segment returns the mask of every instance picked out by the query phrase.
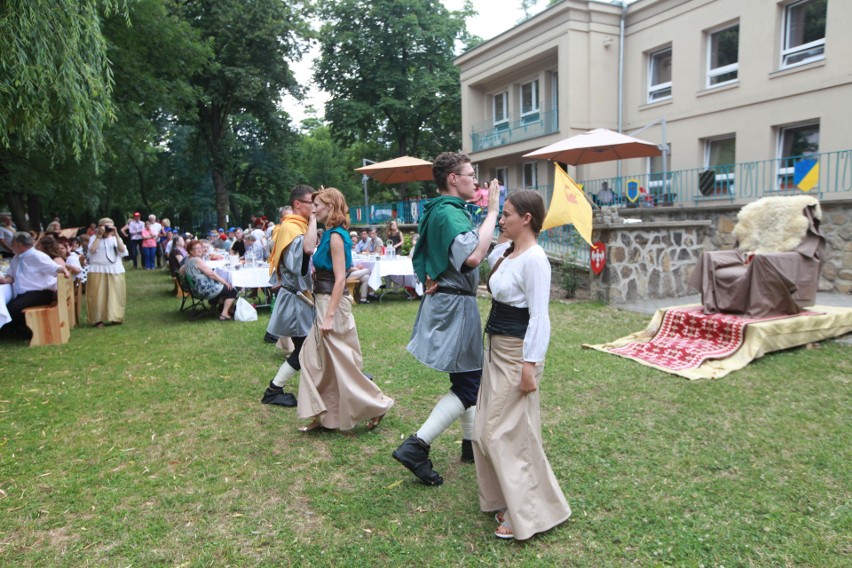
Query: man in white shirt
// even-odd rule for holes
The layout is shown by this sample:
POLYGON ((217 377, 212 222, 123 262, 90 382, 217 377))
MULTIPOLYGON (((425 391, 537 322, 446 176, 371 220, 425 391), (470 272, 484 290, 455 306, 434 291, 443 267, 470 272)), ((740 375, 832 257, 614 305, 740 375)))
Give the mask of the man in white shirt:
POLYGON ((46 254, 33 248, 33 238, 29 233, 19 232, 13 236, 11 247, 15 255, 10 262, 9 270, 6 276, 0 279, 0 284, 13 284, 13 299, 6 305, 11 318, 9 325, 11 333, 27 337, 31 333, 26 326, 23 312, 25 308, 49 304, 56 299, 57 281, 57 274, 61 273, 67 278, 71 277, 69 271, 63 266, 59 266, 46 254))
POLYGON ((120 229, 125 237, 129 237, 128 249, 130 257, 132 261, 135 270, 138 266, 138 258, 141 254, 142 232, 146 226, 141 220, 141 214, 138 212, 133 212, 133 218, 125 226, 120 229))
POLYGON ((369 247, 368 230, 361 230, 360 235, 360 239, 355 246, 355 253, 361 254, 365 254, 369 252, 369 247))
POLYGON ((376 228, 371 227, 369 231, 368 248, 368 252, 371 254, 381 254, 384 243, 381 238, 377 236, 376 228))

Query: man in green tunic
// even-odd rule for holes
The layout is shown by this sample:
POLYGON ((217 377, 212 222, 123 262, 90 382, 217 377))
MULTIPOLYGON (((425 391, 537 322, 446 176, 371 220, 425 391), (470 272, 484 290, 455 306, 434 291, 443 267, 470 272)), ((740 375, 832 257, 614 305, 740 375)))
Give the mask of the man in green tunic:
POLYGON ((462 461, 473 462, 471 441, 482 363, 482 331, 479 313, 475 298, 479 279, 478 266, 487 255, 497 220, 499 189, 497 180, 492 181, 489 188, 488 212, 479 230, 475 232, 465 203, 474 196, 477 186, 476 174, 469 158, 463 154, 448 152, 438 155, 433 164, 433 176, 441 195, 427 204, 419 224, 420 238, 414 250, 412 261, 419 278, 428 289, 418 311, 408 349, 420 362, 436 370, 449 373, 451 389, 437 404, 422 427, 393 452, 393 456, 427 485, 442 485, 443 479, 433 468, 428 457, 432 441, 457 419, 461 418, 463 434, 462 461))

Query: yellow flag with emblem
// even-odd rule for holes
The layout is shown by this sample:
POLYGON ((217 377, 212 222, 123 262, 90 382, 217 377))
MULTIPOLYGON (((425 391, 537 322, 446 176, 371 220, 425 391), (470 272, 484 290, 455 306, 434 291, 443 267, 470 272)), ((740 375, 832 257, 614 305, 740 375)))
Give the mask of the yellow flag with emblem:
POLYGON ((574 181, 559 165, 555 163, 554 187, 550 205, 543 223, 542 231, 555 227, 567 224, 573 224, 578 233, 592 246, 592 229, 593 217, 592 208, 582 190, 574 181))

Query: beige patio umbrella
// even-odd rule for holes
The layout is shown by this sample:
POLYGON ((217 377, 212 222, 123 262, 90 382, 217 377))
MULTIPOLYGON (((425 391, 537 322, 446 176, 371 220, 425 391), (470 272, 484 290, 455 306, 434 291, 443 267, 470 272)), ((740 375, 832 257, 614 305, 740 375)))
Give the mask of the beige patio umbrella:
POLYGON ((540 149, 524 155, 524 157, 549 159, 553 161, 566 163, 574 166, 600 162, 646 157, 660 156, 662 153, 656 144, 642 140, 606 129, 595 129, 562 140, 540 149))
POLYGON ((408 156, 403 156, 394 159, 364 166, 355 170, 382 183, 389 184, 402 183, 416 181, 432 181, 432 162, 408 156))

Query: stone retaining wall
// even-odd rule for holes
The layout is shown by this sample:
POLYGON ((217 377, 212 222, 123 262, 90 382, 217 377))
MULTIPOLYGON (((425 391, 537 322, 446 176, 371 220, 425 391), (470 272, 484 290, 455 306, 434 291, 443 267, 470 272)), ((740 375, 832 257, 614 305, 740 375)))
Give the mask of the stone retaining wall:
POLYGON ((704 235, 711 224, 707 221, 680 221, 676 222, 649 222, 625 224, 595 224, 593 231, 593 240, 603 242, 608 250, 606 264, 600 276, 591 275, 591 297, 596 300, 615 304, 642 300, 684 296, 695 292, 688 287, 686 281, 703 248, 704 235))
MULTIPOLYGON (((592 276, 592 298, 612 303, 631 302, 644 299, 685 296, 696 292, 686 285, 686 280, 702 251, 733 249, 735 242, 733 231, 740 205, 719 205, 711 207, 672 207, 641 209, 621 209, 616 213, 608 209, 598 215, 597 220, 619 221, 618 214, 625 218, 641 218, 643 222, 638 224, 595 224, 593 238, 604 242, 608 249, 607 266, 600 276, 592 276)), ((819 284, 819 292, 852 294, 852 200, 821 201, 823 217, 820 229, 826 239, 825 257, 819 284)))

